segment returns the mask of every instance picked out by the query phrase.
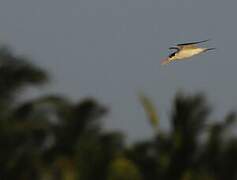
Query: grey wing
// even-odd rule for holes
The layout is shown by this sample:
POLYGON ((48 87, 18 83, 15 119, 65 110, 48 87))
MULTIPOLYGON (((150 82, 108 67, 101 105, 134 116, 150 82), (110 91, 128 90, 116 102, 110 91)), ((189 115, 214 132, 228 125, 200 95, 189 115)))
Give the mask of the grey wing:
POLYGON ((179 51, 180 49, 180 47, 171 47, 168 49, 173 50, 179 51))
POLYGON ((177 44, 177 46, 184 46, 189 45, 193 45, 205 42, 209 41, 211 39, 206 39, 208 40, 199 41, 186 43, 181 44, 177 44))

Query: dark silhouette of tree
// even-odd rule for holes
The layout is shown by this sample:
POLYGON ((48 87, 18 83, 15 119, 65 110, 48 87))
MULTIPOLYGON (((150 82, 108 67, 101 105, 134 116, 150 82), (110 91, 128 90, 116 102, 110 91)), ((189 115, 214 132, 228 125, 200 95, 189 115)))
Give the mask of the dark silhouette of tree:
POLYGON ((144 141, 137 142, 127 145, 124 141, 125 136, 121 132, 107 131, 102 127, 102 121, 109 109, 92 98, 86 98, 74 103, 61 95, 53 94, 18 102, 19 96, 28 87, 41 85, 47 82, 48 78, 46 73, 38 67, 29 63, 28 59, 22 56, 16 55, 9 49, 4 47, 0 49, 0 168, 0 179, 27 179, 52 180, 56 179, 69 180, 143 180, 152 180, 156 179, 169 180, 233 180, 237 179, 237 137, 229 130, 235 127, 236 114, 231 111, 223 120, 213 121, 210 116, 211 111, 206 99, 202 94, 192 95, 177 94, 174 100, 170 120, 170 131, 165 131, 160 128, 159 116, 151 100, 144 93, 139 96, 148 118, 148 121, 154 130, 154 138, 144 141))
MULTIPOLYGON (((12 177, 16 177, 21 173, 23 177, 29 169, 34 168, 29 161, 37 160, 37 156, 33 156, 38 152, 32 150, 29 143, 30 139, 31 133, 27 127, 30 124, 25 124, 25 120, 14 116, 14 110, 17 106, 16 102, 17 96, 19 97, 20 92, 26 88, 34 85, 39 85, 47 81, 47 77, 46 73, 39 68, 33 65, 26 61, 24 57, 14 55, 9 49, 4 47, 0 49, 0 134, 1 156, 0 162, 1 170, 0 176, 4 179, 8 179, 12 177), (25 151, 30 149, 33 151, 29 154, 25 151)), ((31 171, 29 171, 31 175, 35 174, 31 171)), ((36 142, 37 141, 32 141, 31 144, 36 142)), ((37 127, 38 130, 41 127, 37 127)), ((34 124, 31 125, 36 127, 34 124)))
POLYGON ((236 152, 237 154, 236 147, 237 139, 233 135, 230 139, 225 134, 232 135, 228 132, 228 128, 234 125, 236 118, 235 113, 230 113, 223 121, 211 123, 209 119, 210 112, 210 108, 207 104, 205 97, 201 94, 198 94, 194 96, 186 96, 182 94, 177 94, 174 103, 171 119, 171 132, 167 133, 160 131, 155 139, 148 142, 141 143, 139 146, 135 145, 133 150, 128 153, 128 157, 137 163, 143 175, 144 179, 207 179, 237 179, 236 152))

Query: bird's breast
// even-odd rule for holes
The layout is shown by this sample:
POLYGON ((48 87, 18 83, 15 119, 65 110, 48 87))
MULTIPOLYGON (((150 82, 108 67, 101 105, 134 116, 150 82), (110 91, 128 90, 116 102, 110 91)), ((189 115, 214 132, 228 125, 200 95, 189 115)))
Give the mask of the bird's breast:
POLYGON ((182 50, 177 54, 177 58, 183 59, 184 58, 188 58, 198 54, 204 51, 202 50, 204 49, 199 48, 201 49, 192 49, 182 50))

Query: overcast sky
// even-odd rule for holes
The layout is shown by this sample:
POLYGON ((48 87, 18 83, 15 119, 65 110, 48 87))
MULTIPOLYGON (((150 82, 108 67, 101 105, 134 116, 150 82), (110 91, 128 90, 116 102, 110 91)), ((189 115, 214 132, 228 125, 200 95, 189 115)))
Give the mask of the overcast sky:
POLYGON ((236 81, 237 74, 236 70, 237 64, 236 53, 237 27, 236 16, 237 0, 231 0, 106 0, 0 0, 0 38, 1 44, 8 44, 19 53, 28 55, 33 61, 51 72, 52 78, 52 84, 44 88, 44 92, 52 92, 64 94, 73 99, 80 99, 87 96, 93 96, 100 102, 110 107, 110 113, 105 121, 105 127, 123 130, 131 140, 149 137, 152 133, 142 108, 137 99, 137 93, 142 90, 154 100, 162 120, 162 127, 168 127, 167 116, 170 111, 171 101, 178 90, 190 93, 195 93, 201 91, 206 92, 210 102, 218 116, 222 117, 226 111, 236 109, 236 94, 237 90, 236 81), (160 60, 168 55, 168 47, 180 43, 208 39, 213 39, 205 45, 209 47, 216 47, 217 50, 195 57, 191 60, 172 64, 165 66, 160 66, 160 60))

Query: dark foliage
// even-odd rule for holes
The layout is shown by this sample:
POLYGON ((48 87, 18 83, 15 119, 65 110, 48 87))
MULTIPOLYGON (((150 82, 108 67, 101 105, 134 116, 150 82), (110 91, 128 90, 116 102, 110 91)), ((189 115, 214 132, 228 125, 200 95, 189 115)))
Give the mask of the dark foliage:
POLYGON ((204 96, 199 94, 192 96, 177 94, 174 100, 172 113, 170 119, 171 131, 165 132, 155 126, 159 125, 158 117, 155 113, 155 109, 146 97, 142 95, 142 101, 148 116, 150 124, 157 130, 156 137, 144 142, 138 142, 127 146, 124 142, 124 137, 122 133, 105 131, 102 127, 101 118, 105 116, 108 110, 91 97, 74 103, 59 95, 48 95, 20 103, 16 103, 20 92, 30 86, 40 85, 48 79, 44 71, 28 62, 25 58, 15 55, 8 49, 3 48, 0 51, 0 144, 1 148, 0 161, 0 179, 33 179, 46 180, 61 179, 72 180, 76 179, 83 180, 152 180, 156 179, 171 180, 208 180, 233 180, 237 179, 237 138, 229 129, 234 127, 236 117, 234 113, 230 113, 221 121, 210 121, 210 109, 204 96))

